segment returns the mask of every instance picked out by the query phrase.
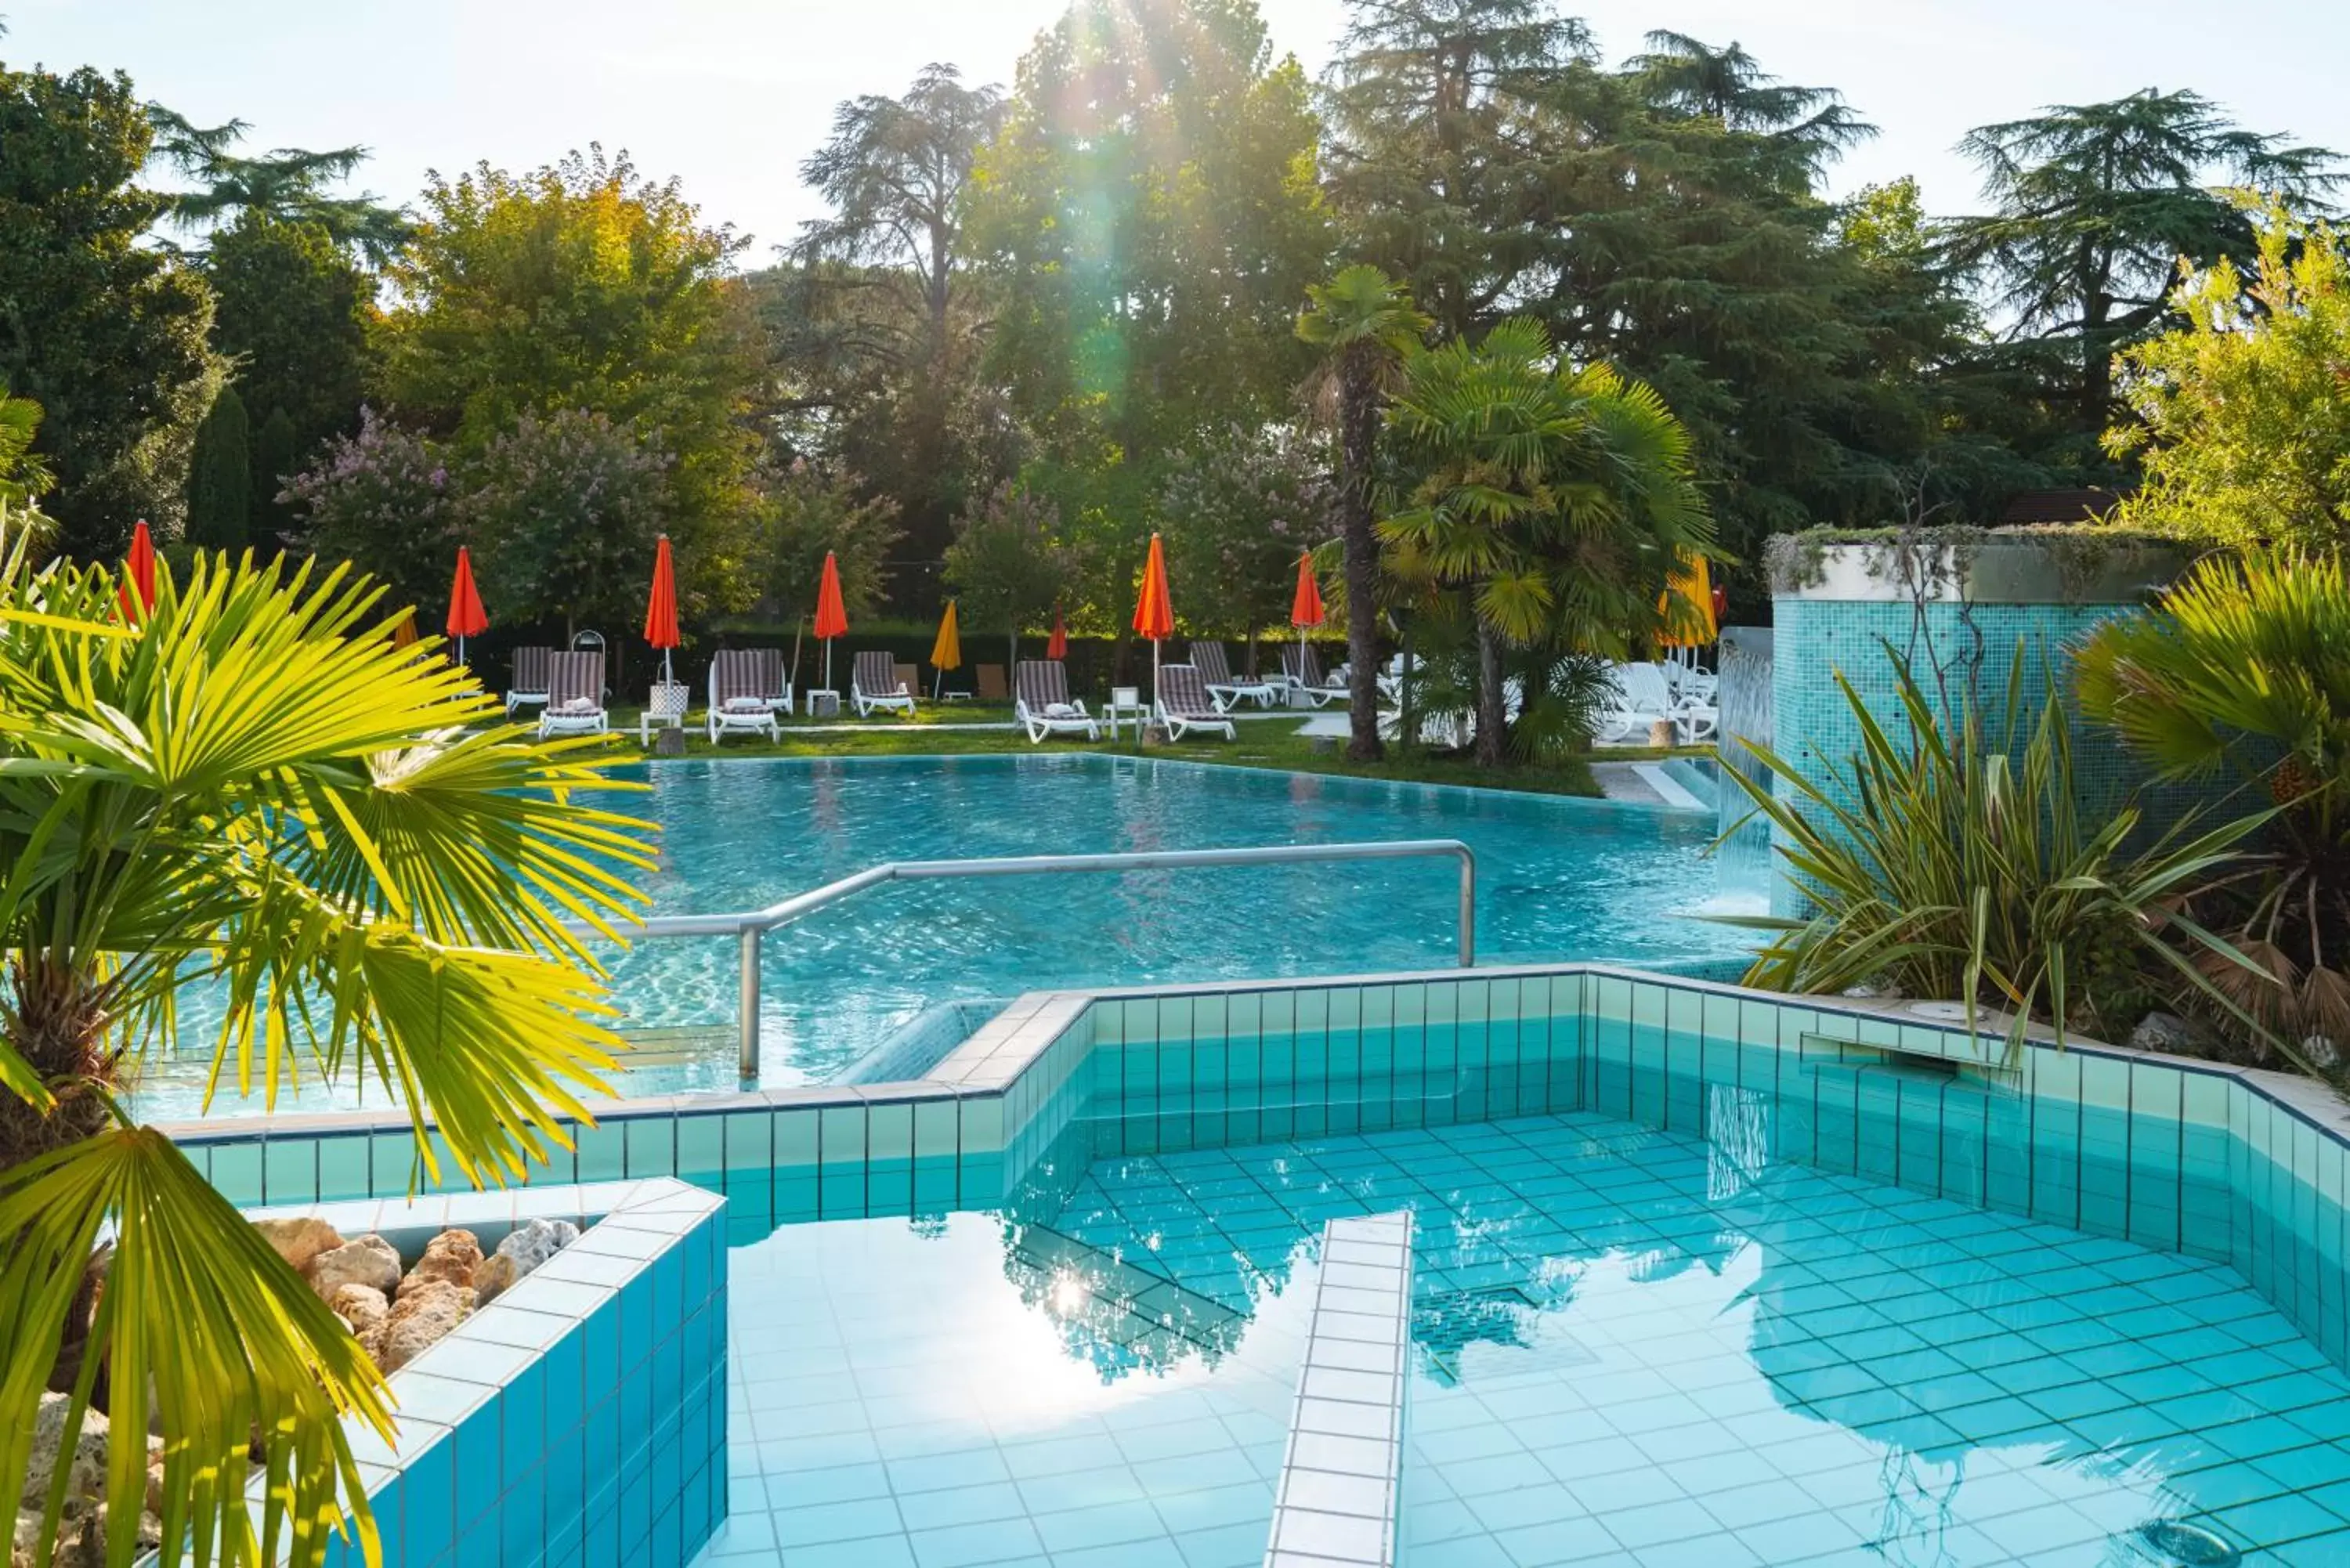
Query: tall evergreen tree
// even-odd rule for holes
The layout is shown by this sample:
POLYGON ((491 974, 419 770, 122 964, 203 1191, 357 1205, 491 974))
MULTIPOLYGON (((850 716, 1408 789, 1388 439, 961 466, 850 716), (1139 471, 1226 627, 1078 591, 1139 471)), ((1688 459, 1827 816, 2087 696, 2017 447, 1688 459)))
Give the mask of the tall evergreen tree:
POLYGON ((217 349, 238 359, 237 384, 250 410, 284 410, 304 455, 329 436, 355 431, 366 366, 366 330, 373 313, 374 284, 321 225, 249 211, 213 235, 203 266, 216 296, 213 339, 217 349))
POLYGON ((1980 269, 1988 299, 2022 348, 2052 348, 2066 364, 2054 392, 2078 448, 2092 453, 2098 435, 2117 414, 2112 366, 2118 352, 2157 328, 2181 257, 2200 267, 2227 254, 2250 255, 2256 244, 2251 220, 2219 185, 2246 186, 2311 207, 2343 178, 2334 152, 2241 129, 2220 108, 2194 92, 2147 89, 2107 102, 2054 106, 2035 117, 1978 128, 1960 145, 1982 170, 1990 212, 1957 221, 1951 234, 1952 253, 1962 264, 1980 269))
POLYGON ((189 544, 204 548, 235 552, 243 547, 248 536, 252 501, 248 417, 243 401, 233 385, 223 389, 210 411, 197 427, 190 471, 185 537, 189 544))
POLYGON ((252 503, 246 535, 258 548, 273 549, 280 536, 293 532, 297 524, 286 507, 277 498, 302 465, 302 459, 308 449, 300 440, 284 407, 275 407, 252 435, 252 503))

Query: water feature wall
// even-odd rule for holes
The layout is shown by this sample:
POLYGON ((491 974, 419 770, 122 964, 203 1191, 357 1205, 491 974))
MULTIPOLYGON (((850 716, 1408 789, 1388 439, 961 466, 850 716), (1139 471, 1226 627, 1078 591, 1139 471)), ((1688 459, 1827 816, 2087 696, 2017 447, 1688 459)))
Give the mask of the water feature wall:
POLYGON ((1749 797, 1726 774, 1732 770, 1759 784, 1768 783, 1768 771, 1751 750, 1753 745, 1773 747, 1773 630, 1761 628, 1725 628, 1721 632, 1719 649, 1719 756, 1724 774, 1718 791, 1718 823, 1722 840, 1716 851, 1720 896, 1726 907, 1759 909, 1768 901, 1773 874, 1770 824, 1755 815, 1749 797))

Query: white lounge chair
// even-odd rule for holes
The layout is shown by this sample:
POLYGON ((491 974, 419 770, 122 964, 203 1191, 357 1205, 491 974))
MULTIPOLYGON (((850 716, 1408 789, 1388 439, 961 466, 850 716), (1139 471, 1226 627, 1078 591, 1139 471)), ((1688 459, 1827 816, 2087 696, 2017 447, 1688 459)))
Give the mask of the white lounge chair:
POLYGON ((1204 689, 1219 711, 1230 712, 1242 700, 1253 701, 1261 708, 1270 708, 1278 699, 1284 685, 1281 681, 1263 680, 1235 680, 1231 671, 1225 648, 1220 641, 1194 641, 1190 644, 1191 663, 1200 670, 1204 689))
POLYGON ((763 734, 772 741, 781 739, 773 701, 762 689, 761 654, 768 649, 722 649, 713 654, 708 676, 709 691, 706 728, 709 740, 715 746, 726 733, 763 734))
POLYGON ((517 647, 513 652, 511 684, 504 700, 506 713, 510 716, 520 707, 526 705, 543 706, 549 701, 548 661, 553 650, 544 646, 517 647))
POLYGON ((1189 664, 1162 665, 1157 672, 1158 685, 1154 704, 1157 720, 1164 727, 1171 740, 1180 740, 1187 732, 1195 729, 1221 732, 1227 740, 1236 739, 1236 729, 1209 696, 1197 668, 1189 664))
POLYGON ((904 680, 899 677, 891 654, 887 650, 868 650, 857 653, 853 661, 851 693, 853 705, 860 719, 879 709, 901 710, 910 719, 916 711, 915 698, 904 680))
POLYGON ((1020 660, 1015 669, 1014 715, 1033 743, 1040 743, 1051 734, 1081 733, 1090 740, 1099 740, 1099 725, 1082 703, 1072 700, 1068 694, 1065 667, 1059 660, 1020 660))
POLYGON ((1348 685, 1325 676, 1312 644, 1284 644, 1281 652, 1284 678, 1290 688, 1303 694, 1318 708, 1326 706, 1333 701, 1347 701, 1350 695, 1348 685))
POLYGON ((783 650, 779 648, 764 648, 750 650, 755 662, 756 680, 754 693, 767 701, 773 711, 789 715, 795 711, 795 682, 791 673, 785 670, 783 650))
POLYGON ((1597 739, 1604 742, 1620 742, 1638 737, 1644 739, 1657 722, 1670 722, 1679 744, 1697 744, 1711 737, 1718 727, 1718 710, 1676 698, 1665 671, 1654 663, 1617 664, 1609 668, 1611 701, 1602 713, 1597 739))
POLYGON ((547 700, 540 719, 539 736, 543 739, 556 735, 605 733, 609 728, 604 700, 604 659, 601 651, 567 651, 549 653, 547 700))

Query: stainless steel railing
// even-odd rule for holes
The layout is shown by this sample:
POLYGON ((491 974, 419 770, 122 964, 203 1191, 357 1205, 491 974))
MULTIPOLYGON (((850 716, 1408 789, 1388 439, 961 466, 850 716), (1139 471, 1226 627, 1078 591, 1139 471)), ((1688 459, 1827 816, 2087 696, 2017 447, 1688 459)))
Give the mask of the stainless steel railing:
POLYGON ((764 934, 886 882, 905 880, 1451 857, 1460 861, 1458 902, 1459 962, 1463 968, 1474 965, 1475 856, 1470 846, 1456 839, 1422 840, 894 862, 874 867, 761 909, 714 914, 651 917, 630 935, 653 939, 733 936, 739 941, 739 1066, 744 1079, 757 1076, 760 1050, 760 964, 764 934))

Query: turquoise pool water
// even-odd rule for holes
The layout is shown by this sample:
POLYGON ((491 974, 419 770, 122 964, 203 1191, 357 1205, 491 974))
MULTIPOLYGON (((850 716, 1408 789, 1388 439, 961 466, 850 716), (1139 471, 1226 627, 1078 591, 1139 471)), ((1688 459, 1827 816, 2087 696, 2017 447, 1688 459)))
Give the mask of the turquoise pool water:
POLYGON ((1412 1208, 1418 1218, 1414 1381, 1405 1473, 1405 1568, 1678 1567, 2158 1568, 2183 1525, 2233 1544, 2254 1568, 2350 1563, 2350 1381, 2227 1268, 1793 1165, 1584 1112, 1092 1163, 1065 1203, 1038 1216, 844 1220, 787 1227, 733 1252, 732 1510, 710 1564, 1254 1568, 1262 1560, 1321 1225, 1331 1217, 1412 1208))
MULTIPOLYGON (((679 762, 636 770, 650 792, 619 798, 619 807, 661 823, 660 866, 647 886, 657 913, 755 909, 888 860, 1458 836, 1478 851, 1480 961, 1608 959, 1646 965, 1735 956, 1741 934, 1697 918, 1712 896, 1711 819, 1569 799, 1081 754, 1003 757, 679 762)), ((1441 968, 1455 958, 1456 867, 1449 859, 888 885, 770 937, 763 981, 763 1085, 771 1087, 826 1080, 929 1008, 1043 988, 1441 968)), ((731 1030, 736 990, 735 943, 723 939, 646 941, 614 962, 614 992, 632 1027, 731 1030)), ((731 1039, 707 1036, 651 1054, 624 1089, 638 1096, 737 1086, 731 1039)), ((167 1072, 146 1086, 141 1111, 157 1118, 193 1114, 201 1082, 167 1072)), ((283 1108, 311 1110, 359 1102, 313 1085, 283 1108)), ((258 1112, 224 1102, 214 1115, 258 1112)))

